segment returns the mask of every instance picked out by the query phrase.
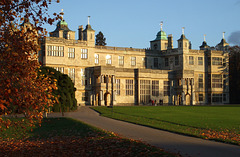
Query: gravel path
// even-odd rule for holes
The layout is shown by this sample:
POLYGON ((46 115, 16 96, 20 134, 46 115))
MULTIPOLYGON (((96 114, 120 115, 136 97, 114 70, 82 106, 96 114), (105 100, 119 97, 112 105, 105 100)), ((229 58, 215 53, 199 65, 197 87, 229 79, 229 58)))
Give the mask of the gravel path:
MULTIPOLYGON (((95 127, 113 132, 119 134, 120 136, 129 138, 143 141, 155 146, 159 147, 171 152, 178 153, 178 152, 182 155, 188 157, 188 156, 197 157, 240 157, 240 146, 233 145, 196 138, 177 134, 142 126, 120 121, 100 116, 99 114, 88 107, 81 107, 79 111, 74 112, 64 113, 64 116, 79 120, 95 127)), ((52 113, 47 117, 58 117, 63 115, 59 113, 52 113)))

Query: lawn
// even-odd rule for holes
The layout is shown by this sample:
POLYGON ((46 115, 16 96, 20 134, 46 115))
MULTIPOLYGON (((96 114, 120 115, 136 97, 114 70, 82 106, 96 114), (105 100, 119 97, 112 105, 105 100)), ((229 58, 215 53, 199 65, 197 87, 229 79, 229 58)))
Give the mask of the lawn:
POLYGON ((209 139, 236 144, 240 145, 240 106, 234 105, 236 106, 129 106, 125 107, 121 106, 117 106, 112 108, 102 107, 94 107, 93 109, 101 113, 102 116, 104 116, 134 123, 152 127, 177 133, 209 139))
POLYGON ((11 157, 20 156, 49 156, 53 157, 64 156, 68 157, 83 156, 141 156, 165 156, 169 157, 178 156, 180 155, 169 153, 163 150, 135 140, 121 138, 113 133, 108 132, 101 130, 95 128, 75 120, 68 118, 45 118, 42 123, 42 127, 35 127, 31 132, 31 128, 21 129, 9 129, 0 133, 0 156, 6 156, 11 157))

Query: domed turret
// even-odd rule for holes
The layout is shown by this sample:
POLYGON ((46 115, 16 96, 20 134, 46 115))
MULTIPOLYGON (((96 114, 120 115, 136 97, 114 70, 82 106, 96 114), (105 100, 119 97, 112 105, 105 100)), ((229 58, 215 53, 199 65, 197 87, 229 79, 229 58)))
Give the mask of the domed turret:
POLYGON ((201 47, 200 45, 200 50, 206 50, 210 48, 207 44, 205 37, 206 35, 204 33, 204 42, 203 40, 201 47))
POLYGON ((155 40, 167 40, 167 36, 165 32, 161 30, 161 32, 160 30, 157 34, 157 36, 155 40))
POLYGON ((216 49, 222 51, 227 50, 229 46, 229 45, 226 41, 224 36, 225 34, 225 32, 223 32, 223 37, 220 43, 216 45, 216 49))
POLYGON ((75 32, 70 30, 68 27, 68 23, 63 19, 63 15, 62 17, 62 20, 58 21, 56 29, 52 32, 50 32, 50 37, 56 37, 68 39, 73 39, 74 41, 75 37, 75 32))
POLYGON ((154 50, 166 50, 168 45, 168 39, 166 34, 162 29, 163 22, 161 22, 161 28, 159 32, 157 33, 156 38, 155 40, 151 41, 150 40, 151 49, 154 50))

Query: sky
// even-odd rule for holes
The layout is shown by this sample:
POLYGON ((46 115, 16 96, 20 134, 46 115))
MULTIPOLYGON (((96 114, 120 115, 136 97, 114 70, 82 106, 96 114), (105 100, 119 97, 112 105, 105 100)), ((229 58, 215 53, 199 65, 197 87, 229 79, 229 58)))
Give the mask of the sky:
MULTIPOLYGON (((73 31, 76 31, 76 38, 77 40, 78 26, 83 25, 85 29, 88 21, 88 16, 90 16, 90 24, 97 34, 100 30, 103 33, 106 39, 107 46, 143 48, 150 48, 150 41, 154 40, 157 34, 160 30, 160 22, 163 21, 163 31, 165 31, 167 35, 172 34, 175 48, 177 47, 177 41, 180 37, 182 33, 182 27, 185 27, 185 36, 191 41, 193 49, 198 49, 204 39, 204 34, 206 34, 206 41, 209 46, 215 46, 220 42, 223 37, 223 32, 225 32, 225 38, 230 45, 240 45, 240 0, 157 0, 60 0, 60 3, 52 3, 49 7, 49 14, 51 15, 55 12, 60 13, 63 8, 64 15, 63 18, 68 23, 68 27, 73 31)), ((44 25, 48 32, 54 31, 56 27, 57 21, 52 26, 48 25, 44 25)))

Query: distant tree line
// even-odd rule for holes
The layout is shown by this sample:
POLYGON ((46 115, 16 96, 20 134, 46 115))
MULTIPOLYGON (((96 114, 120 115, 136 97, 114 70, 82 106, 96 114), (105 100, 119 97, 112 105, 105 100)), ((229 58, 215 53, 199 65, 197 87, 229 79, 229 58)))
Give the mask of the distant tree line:
POLYGON ((230 103, 235 104, 239 104, 240 102, 240 69, 240 47, 238 46, 234 46, 230 48, 229 57, 229 86, 230 92, 229 90, 230 98, 230 103))
POLYGON ((105 46, 106 44, 106 39, 101 31, 96 35, 96 40, 95 45, 101 46, 105 46))

